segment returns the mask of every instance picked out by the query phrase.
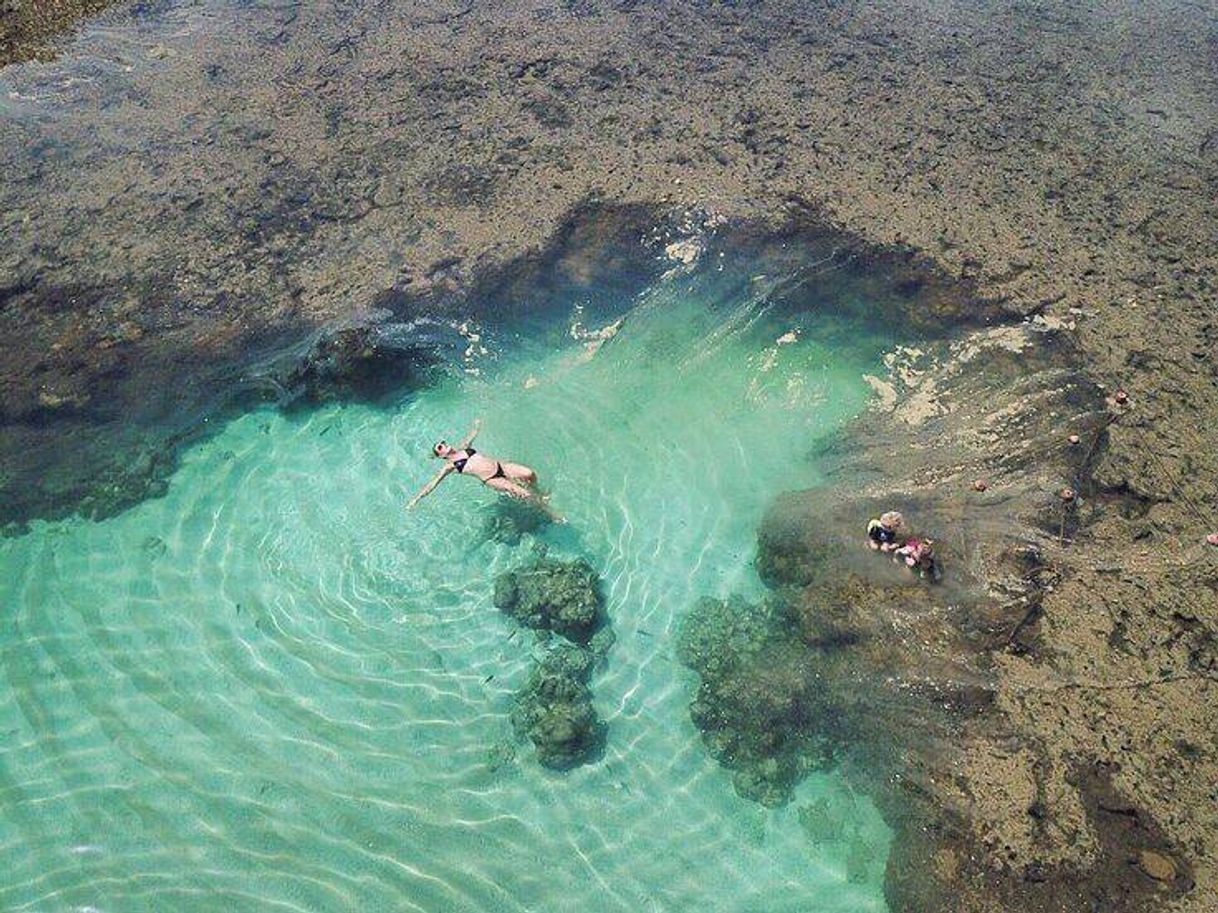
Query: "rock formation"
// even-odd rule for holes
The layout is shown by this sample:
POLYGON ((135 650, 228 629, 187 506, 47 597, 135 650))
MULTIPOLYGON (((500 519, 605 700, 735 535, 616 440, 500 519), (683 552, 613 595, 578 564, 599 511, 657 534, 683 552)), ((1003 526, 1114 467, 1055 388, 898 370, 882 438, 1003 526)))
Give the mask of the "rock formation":
POLYGON ((615 638, 605 619, 599 576, 584 559, 564 561, 547 557, 544 552, 528 563, 495 578, 494 604, 523 625, 535 629, 544 652, 536 662, 524 687, 516 697, 510 717, 516 734, 533 742, 539 764, 560 771, 598 759, 605 745, 606 727, 594 709, 589 683, 594 667, 607 653, 615 638))
POLYGON ((596 760, 604 749, 606 728, 594 709, 589 683, 597 656, 591 649, 560 641, 552 643, 534 667, 524 687, 515 698, 510 718, 517 735, 529 739, 536 748, 538 763, 551 769, 564 770, 596 760))
POLYGON ((524 566, 497 576, 495 583, 494 605, 526 627, 551 631, 579 644, 587 644, 604 622, 603 602, 599 589, 599 579, 592 567, 582 559, 566 562, 543 556, 524 566))

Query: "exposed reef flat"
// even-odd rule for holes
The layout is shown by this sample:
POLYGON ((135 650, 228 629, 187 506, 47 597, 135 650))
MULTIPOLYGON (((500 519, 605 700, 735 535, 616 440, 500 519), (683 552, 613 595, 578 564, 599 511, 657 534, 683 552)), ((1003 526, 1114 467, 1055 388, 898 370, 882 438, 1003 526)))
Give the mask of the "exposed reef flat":
POLYGON ((116 4, 116 0, 0 0, 0 66, 33 59, 51 59, 62 46, 65 34, 79 21, 116 4))
MULTIPOLYGON (((862 755, 849 767, 880 800, 899 835, 889 864, 888 891, 894 910, 1136 910, 1189 901, 1199 890, 1196 840, 1208 840, 1211 824, 1201 813, 1184 822, 1134 772, 1138 753, 1175 752, 1215 685, 1213 640, 1191 621, 1206 598, 1181 594, 1173 630, 1132 650, 1096 614, 1114 606, 1096 591, 1105 572, 1129 580, 1128 564, 1103 564, 1090 530, 1121 502, 1094 480, 1093 469, 1105 435, 1129 417, 1080 371, 1069 332, 1043 320, 975 332, 960 340, 897 353, 890 375, 901 388, 826 457, 837 464, 825 488, 783 496, 774 504, 760 531, 758 567, 785 612, 782 637, 801 639, 811 679, 788 664, 766 663, 768 677, 785 685, 786 728, 816 748, 810 757, 862 755), (860 517, 873 516, 894 503, 901 505, 919 533, 936 535, 948 574, 943 586, 927 586, 864 547, 860 517), (1174 731, 1171 746, 1134 735, 1126 726, 1146 726, 1174 731), (1104 649, 1076 650, 1086 634, 1105 641, 1104 649)), ((1192 790, 1194 770, 1163 762, 1149 777, 1166 794, 1192 790)), ((727 721, 736 740, 755 743, 757 729, 774 727, 746 709, 727 721)), ((1177 568, 1207 560, 1199 543, 1168 560, 1177 568)), ((1216 582, 1211 568, 1191 580, 1204 589, 1216 582)), ((753 679, 746 656, 733 678, 753 679)))
MULTIPOLYGON (((20 96, 7 104, 0 160, 0 346, 4 503, 27 515, 67 509, 84 498, 82 478, 48 458, 69 440, 116 459, 91 463, 92 479, 126 472, 145 439, 123 426, 124 407, 164 389, 155 409, 199 418, 260 359, 307 351, 321 328, 424 305, 441 312, 452 295, 513 262, 527 289, 529 263, 557 237, 564 275, 587 278, 620 235, 568 217, 591 199, 630 213, 704 210, 777 228, 812 212, 867 245, 906 244, 1012 317, 1040 316, 1090 391, 1063 416, 1101 417, 1093 401, 1124 387, 1129 402, 1095 444, 1084 427, 1083 457, 1059 453, 1068 424, 1025 410, 1056 384, 1052 372, 966 398, 960 351, 915 368, 941 388, 892 386, 891 450, 857 444, 875 459, 867 507, 903 497, 932 525, 953 526, 938 511, 963 510, 971 543, 994 541, 990 559, 954 556, 986 592, 1021 576, 997 558, 1028 536, 1050 563, 1034 590, 1010 640, 970 640, 949 616, 940 630, 993 695, 959 737, 940 741, 944 767, 920 774, 915 753, 902 781, 936 783, 901 802, 951 826, 902 832, 888 875, 895 910, 1168 909, 1200 913, 1218 908, 1218 774, 1214 695, 1218 552, 1200 544, 1218 505, 1218 323, 1214 317, 1218 224, 1218 77, 1212 67, 1218 12, 1183 0, 1146 4, 835 3, 505 3, 487 7, 433 0, 392 9, 325 6, 236 16, 233 31, 169 36, 126 74, 54 90, 66 113, 39 115, 35 70, 7 68, 2 77, 20 96), (1063 527, 1055 490, 1080 472, 1082 499, 1063 527), (23 467, 44 464, 66 476, 59 491, 40 492, 23 467), (886 457, 907 444, 920 455, 910 466, 886 457), (977 474, 994 483, 981 498, 966 489, 977 474), (942 433, 960 449, 930 445, 942 433)), ((1024 357, 983 339, 981 358, 1013 371, 1024 357)), ((816 498, 794 495, 775 515, 812 518, 816 498)), ((168 442, 148 432, 147 464, 158 466, 168 442)), ((1020 611, 1011 605, 996 615, 997 633, 1020 611)))

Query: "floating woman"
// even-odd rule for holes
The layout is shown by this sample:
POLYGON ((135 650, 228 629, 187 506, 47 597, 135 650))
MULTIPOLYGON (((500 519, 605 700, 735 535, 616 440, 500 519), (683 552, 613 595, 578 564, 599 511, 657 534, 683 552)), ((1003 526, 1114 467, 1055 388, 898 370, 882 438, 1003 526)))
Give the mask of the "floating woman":
POLYGON ((537 474, 533 469, 522 464, 499 460, 476 450, 471 446, 480 429, 481 421, 477 420, 472 430, 456 448, 441 440, 433 446, 433 456, 445 460, 446 464, 437 474, 407 505, 407 509, 413 508, 421 499, 429 494, 449 475, 454 472, 475 477, 491 488, 513 497, 530 502, 558 522, 564 522, 563 518, 552 510, 545 498, 533 489, 537 482, 537 474))

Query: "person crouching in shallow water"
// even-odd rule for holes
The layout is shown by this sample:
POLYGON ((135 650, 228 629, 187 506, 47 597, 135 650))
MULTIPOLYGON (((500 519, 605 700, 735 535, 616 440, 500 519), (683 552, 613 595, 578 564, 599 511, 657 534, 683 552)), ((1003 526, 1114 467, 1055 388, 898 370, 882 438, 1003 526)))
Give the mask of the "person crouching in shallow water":
POLYGON ((904 545, 894 550, 893 555, 893 560, 902 562, 921 578, 938 582, 941 577, 941 571, 934 552, 934 540, 927 538, 910 538, 904 545))
POLYGON ((902 529, 904 521, 900 512, 894 511, 887 511, 877 519, 872 519, 869 523, 867 528, 868 544, 871 549, 889 552, 898 548, 903 540, 902 529))
POLYGON ((503 461, 474 449, 471 445, 479 432, 481 423, 479 419, 471 431, 456 448, 441 440, 432 447, 433 456, 445 460, 446 464, 437 474, 407 505, 407 509, 413 508, 421 499, 429 494, 446 478, 453 472, 477 478, 489 487, 510 496, 530 502, 558 522, 565 522, 533 488, 537 482, 537 474, 532 468, 518 463, 503 461))

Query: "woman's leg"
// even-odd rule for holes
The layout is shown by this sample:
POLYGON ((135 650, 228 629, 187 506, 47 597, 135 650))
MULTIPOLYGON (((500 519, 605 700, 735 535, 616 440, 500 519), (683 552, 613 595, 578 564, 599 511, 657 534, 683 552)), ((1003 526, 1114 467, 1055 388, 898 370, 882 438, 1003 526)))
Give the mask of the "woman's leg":
POLYGON ((537 473, 531 468, 522 464, 510 462, 499 462, 508 479, 530 485, 537 483, 537 473))
POLYGON ((501 477, 495 477, 486 481, 486 485, 511 496, 527 500, 534 500, 535 496, 531 491, 509 478, 501 477))
POLYGON ((531 502, 557 522, 565 522, 564 518, 555 512, 545 500, 529 489, 507 478, 499 477, 487 480, 486 485, 510 496, 531 502))

